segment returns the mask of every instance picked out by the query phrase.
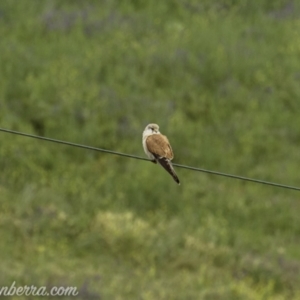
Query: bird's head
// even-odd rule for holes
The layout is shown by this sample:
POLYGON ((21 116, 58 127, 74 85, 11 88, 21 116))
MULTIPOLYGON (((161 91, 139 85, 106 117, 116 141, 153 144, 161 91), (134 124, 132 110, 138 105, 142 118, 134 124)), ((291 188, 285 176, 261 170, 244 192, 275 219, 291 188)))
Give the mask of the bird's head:
POLYGON ((144 131, 145 132, 147 132, 149 134, 157 134, 161 133, 159 131, 159 126, 157 124, 151 123, 147 125, 144 131))

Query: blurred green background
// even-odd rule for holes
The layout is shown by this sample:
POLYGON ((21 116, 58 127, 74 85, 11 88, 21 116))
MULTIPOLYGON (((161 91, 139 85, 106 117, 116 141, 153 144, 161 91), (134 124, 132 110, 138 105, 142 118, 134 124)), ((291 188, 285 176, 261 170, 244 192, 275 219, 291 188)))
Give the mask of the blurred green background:
MULTIPOLYGON (((300 1, 176 0, 153 1, 131 0, 126 1, 26 0, 0 0, 0 127, 136 155, 144 156, 141 139, 143 129, 150 122, 158 123, 162 132, 170 138, 177 163, 291 185, 300 186, 299 172, 300 160, 300 1)), ((179 187, 162 168, 148 162, 50 143, 0 132, 0 247, 1 263, 0 286, 9 286, 16 280, 16 285, 55 286, 77 286, 80 292, 77 299, 276 299, 300 299, 300 192, 267 186, 175 168, 182 183, 179 187)))

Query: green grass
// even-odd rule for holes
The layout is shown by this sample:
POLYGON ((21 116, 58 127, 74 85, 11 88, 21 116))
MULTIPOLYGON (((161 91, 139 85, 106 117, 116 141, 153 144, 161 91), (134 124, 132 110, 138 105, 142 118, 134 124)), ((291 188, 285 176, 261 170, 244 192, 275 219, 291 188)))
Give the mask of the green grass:
MULTIPOLYGON (((129 1, 21 1, 9 0, 0 2, 0 127, 143 156, 141 134, 147 123, 156 122, 171 141, 177 163, 291 185, 299 186, 300 145, 300 95, 299 74, 300 24, 297 18, 299 3, 282 1, 163 1, 159 2, 129 1)), ((176 170, 182 183, 179 187, 163 169, 146 162, 31 139, 0 132, 0 245, 1 263, 0 286, 10 286, 14 280, 17 286, 76 286, 80 292, 77 299, 254 299, 300 299, 300 200, 298 192, 180 169, 176 170)), ((11 299, 27 299, 15 296, 11 299)))

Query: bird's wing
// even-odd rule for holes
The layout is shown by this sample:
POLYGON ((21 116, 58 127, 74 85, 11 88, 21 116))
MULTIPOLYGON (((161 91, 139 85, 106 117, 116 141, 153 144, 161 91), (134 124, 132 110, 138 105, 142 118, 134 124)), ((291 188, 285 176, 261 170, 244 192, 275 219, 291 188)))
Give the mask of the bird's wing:
POLYGON ((173 153, 171 146, 166 136, 165 136, 161 134, 152 134, 154 135, 150 135, 146 140, 146 144, 149 151, 156 156, 163 157, 168 158, 166 159, 172 160, 174 156, 173 153))

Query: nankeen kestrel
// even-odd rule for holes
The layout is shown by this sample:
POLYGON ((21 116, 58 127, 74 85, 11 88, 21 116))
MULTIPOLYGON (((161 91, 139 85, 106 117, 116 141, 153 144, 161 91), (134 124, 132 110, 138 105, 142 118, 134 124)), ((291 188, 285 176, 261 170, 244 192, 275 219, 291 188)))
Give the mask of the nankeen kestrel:
POLYGON ((159 126, 156 124, 148 124, 145 129, 143 133, 143 141, 142 139, 143 147, 145 152, 152 162, 156 163, 158 162, 173 178, 179 185, 180 183, 179 179, 176 174, 171 162, 174 156, 171 146, 166 136, 162 135, 159 131, 159 126))

